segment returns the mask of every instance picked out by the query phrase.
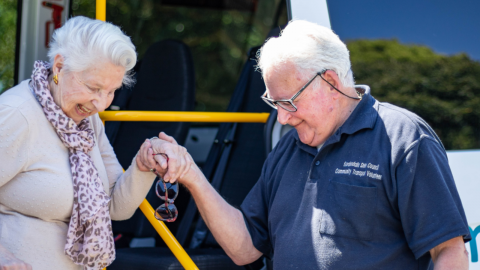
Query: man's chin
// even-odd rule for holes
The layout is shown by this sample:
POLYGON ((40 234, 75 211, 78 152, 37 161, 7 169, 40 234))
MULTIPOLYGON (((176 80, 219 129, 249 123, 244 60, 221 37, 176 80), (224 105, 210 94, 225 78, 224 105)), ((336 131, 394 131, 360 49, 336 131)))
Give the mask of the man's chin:
POLYGON ((302 143, 310 146, 314 147, 314 145, 312 145, 313 141, 313 138, 307 136, 303 136, 300 134, 299 133, 299 138, 302 143))

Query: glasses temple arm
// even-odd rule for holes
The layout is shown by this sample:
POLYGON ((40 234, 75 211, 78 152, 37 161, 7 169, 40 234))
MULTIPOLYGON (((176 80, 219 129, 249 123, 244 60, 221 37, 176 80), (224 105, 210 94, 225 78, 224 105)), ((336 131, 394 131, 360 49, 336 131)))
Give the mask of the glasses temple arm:
POLYGON ((328 70, 324 70, 321 72, 317 73, 317 75, 318 75, 327 83, 331 86, 337 91, 343 95, 349 98, 356 100, 360 100, 363 98, 359 97, 353 97, 346 94, 341 91, 334 86, 324 78, 323 78, 322 74, 323 74, 328 70))

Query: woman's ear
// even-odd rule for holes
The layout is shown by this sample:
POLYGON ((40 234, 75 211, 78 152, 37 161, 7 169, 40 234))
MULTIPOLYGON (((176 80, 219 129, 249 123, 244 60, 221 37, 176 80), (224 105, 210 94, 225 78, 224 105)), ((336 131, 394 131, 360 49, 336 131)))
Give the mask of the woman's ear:
POLYGON ((53 62, 52 70, 54 74, 58 74, 62 71, 64 64, 64 57, 59 54, 57 54, 54 59, 54 64, 53 62))

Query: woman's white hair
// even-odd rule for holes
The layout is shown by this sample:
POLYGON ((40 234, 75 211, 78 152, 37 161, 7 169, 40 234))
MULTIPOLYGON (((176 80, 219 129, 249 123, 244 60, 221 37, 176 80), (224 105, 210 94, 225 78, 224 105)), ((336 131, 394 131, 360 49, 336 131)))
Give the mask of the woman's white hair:
MULTIPOLYGON (((257 54, 258 62, 258 67, 261 71, 264 74, 270 70, 276 71, 287 63, 292 63, 296 68, 301 77, 308 81, 316 73, 325 69, 329 69, 335 71, 344 87, 354 87, 354 81, 349 56, 349 52, 346 46, 333 31, 325 27, 310 22, 299 20, 289 22, 289 23, 278 38, 271 38, 265 43, 257 54)), ((316 88, 319 84, 314 82, 316 88)))
POLYGON ((135 48, 130 38, 123 33, 119 27, 107 22, 96 20, 81 16, 77 16, 70 19, 60 28, 56 30, 53 34, 48 56, 52 65, 57 54, 63 56, 64 60, 64 68, 68 71, 72 71, 77 72, 86 70, 103 61, 107 61, 115 65, 124 67, 126 71, 122 83, 128 86, 133 84, 134 80, 130 71, 135 66, 137 59, 135 48))

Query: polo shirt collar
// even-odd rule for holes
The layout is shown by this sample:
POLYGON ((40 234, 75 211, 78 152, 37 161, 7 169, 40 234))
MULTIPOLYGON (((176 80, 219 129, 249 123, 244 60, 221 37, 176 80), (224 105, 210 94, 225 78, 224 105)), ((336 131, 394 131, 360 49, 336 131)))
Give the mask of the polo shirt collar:
MULTIPOLYGON (((378 108, 379 104, 370 94, 369 88, 363 96, 362 99, 346 121, 332 136, 328 138, 324 145, 325 146, 332 143, 339 141, 342 134, 352 134, 363 129, 373 129, 377 119, 378 115, 378 108)), ((301 142, 298 136, 298 132, 294 132, 294 136, 297 141, 297 146, 303 150, 315 156, 318 152, 317 147, 312 147, 301 142)))
POLYGON ((371 129, 374 127, 378 114, 377 110, 378 106, 378 102, 369 94, 365 94, 362 99, 346 121, 338 130, 336 133, 343 134, 352 134, 360 130, 365 129, 371 129))

